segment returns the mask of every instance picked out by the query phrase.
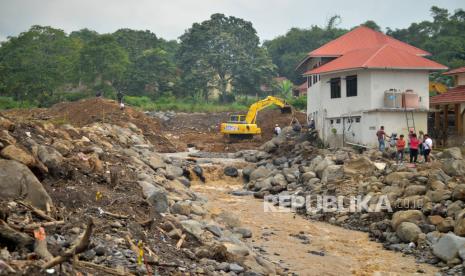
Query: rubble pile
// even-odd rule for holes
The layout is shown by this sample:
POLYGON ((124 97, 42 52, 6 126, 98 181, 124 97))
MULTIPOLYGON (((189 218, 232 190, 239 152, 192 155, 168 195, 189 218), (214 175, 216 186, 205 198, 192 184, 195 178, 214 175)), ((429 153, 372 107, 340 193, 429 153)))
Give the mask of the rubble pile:
MULTIPOLYGON (((205 179, 202 170, 194 161, 166 157, 157 153, 157 146, 152 143, 154 128, 150 131, 144 130, 126 113, 88 124, 83 114, 79 123, 72 124, 44 116, 27 118, 8 115, 0 116, 0 275, 23 275, 67 273, 71 275, 148 275, 194 274, 262 275, 276 273, 275 266, 248 247, 243 240, 250 237, 245 229, 234 227, 214 220, 205 206, 206 200, 188 189, 193 178, 205 179)), ((73 107, 60 106, 41 114, 51 114, 59 109, 68 112, 79 109, 72 103, 73 107)), ((150 119, 140 117, 141 121, 150 119)))
POLYGON ((264 198, 273 205, 295 208, 297 212, 311 219, 320 220, 352 229, 369 232, 373 238, 383 243, 385 248, 415 255, 419 261, 441 266, 443 272, 451 275, 464 273, 465 249, 465 186, 464 182, 465 164, 460 148, 451 148, 433 154, 433 163, 420 163, 415 166, 399 165, 388 154, 373 150, 360 151, 353 148, 325 149, 319 147, 321 143, 314 132, 302 134, 294 132, 289 126, 278 136, 262 145, 259 151, 243 153, 244 158, 252 164, 242 170, 242 174, 245 180, 245 189, 252 191, 256 198, 264 198), (323 201, 333 195, 338 200, 332 205, 333 209, 318 208, 318 195, 323 201), (365 201, 366 208, 350 209, 351 203, 365 201), (306 198, 305 205, 299 201, 292 203, 290 198, 306 198))

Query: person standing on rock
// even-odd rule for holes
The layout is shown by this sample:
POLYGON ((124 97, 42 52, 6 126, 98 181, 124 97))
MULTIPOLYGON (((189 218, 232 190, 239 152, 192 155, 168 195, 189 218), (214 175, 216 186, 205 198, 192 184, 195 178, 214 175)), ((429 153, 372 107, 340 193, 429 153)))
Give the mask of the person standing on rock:
POLYGON ((423 150, 423 154, 425 162, 430 162, 430 156, 429 156, 431 152, 433 146, 433 142, 431 138, 430 138, 428 134, 424 134, 424 140, 422 144, 423 150))
POLYGON ((403 164, 405 147, 406 145, 406 141, 404 140, 404 136, 402 133, 399 137, 399 138, 396 143, 397 153, 397 164, 403 164))
POLYGON ((276 124, 274 129, 274 133, 277 137, 281 132, 281 129, 278 124, 276 124))
POLYGON ((386 150, 385 149, 385 137, 391 138, 385 133, 384 126, 381 126, 379 130, 377 131, 376 135, 378 139, 379 146, 379 150, 382 151, 386 150))
POLYGON ((411 136, 409 144, 410 144, 410 163, 417 163, 418 151, 419 145, 421 142, 417 137, 416 133, 413 133, 411 136))

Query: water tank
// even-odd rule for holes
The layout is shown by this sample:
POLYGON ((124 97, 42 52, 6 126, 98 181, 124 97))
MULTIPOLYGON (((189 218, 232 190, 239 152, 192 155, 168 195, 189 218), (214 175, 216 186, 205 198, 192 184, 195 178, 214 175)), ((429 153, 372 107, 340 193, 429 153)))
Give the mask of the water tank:
POLYGON ((395 89, 385 90, 384 101, 384 107, 389 108, 402 108, 402 93, 395 89))
POLYGON ((403 107, 406 108, 419 108, 419 98, 418 94, 414 92, 415 91, 408 89, 410 90, 406 90, 402 95, 403 101, 403 107))

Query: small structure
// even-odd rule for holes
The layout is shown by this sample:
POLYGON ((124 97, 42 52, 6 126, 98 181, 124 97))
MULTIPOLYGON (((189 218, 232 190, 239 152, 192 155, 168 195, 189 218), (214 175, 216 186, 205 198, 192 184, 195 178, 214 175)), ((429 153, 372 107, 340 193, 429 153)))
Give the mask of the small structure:
POLYGON ((307 78, 307 117, 315 119, 316 127, 322 140, 331 145, 339 145, 347 143, 368 146, 376 146, 377 142, 376 133, 379 127, 384 124, 387 133, 407 134, 409 129, 413 127, 418 131, 427 131, 427 116, 429 108, 429 72, 448 69, 447 67, 426 58, 430 53, 405 43, 364 26, 360 26, 315 50, 310 52, 296 69, 305 70, 304 74, 307 78))
POLYGON ((306 96, 307 92, 307 85, 308 87, 307 81, 302 84, 293 88, 293 96, 296 97, 306 96))
POLYGON ((465 109, 465 67, 461 67, 442 74, 454 77, 453 78, 454 86, 444 93, 430 98, 430 108, 435 111, 431 113, 431 116, 433 123, 429 131, 433 136, 435 138, 439 140, 442 145, 461 145, 465 141, 464 134, 464 124, 465 122, 463 118, 465 109))

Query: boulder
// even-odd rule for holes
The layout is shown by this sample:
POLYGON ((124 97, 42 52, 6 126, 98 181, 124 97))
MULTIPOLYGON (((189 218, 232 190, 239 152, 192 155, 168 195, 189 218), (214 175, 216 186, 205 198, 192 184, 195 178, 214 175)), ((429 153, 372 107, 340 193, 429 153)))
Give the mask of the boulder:
POLYGON ((40 161, 48 168, 49 172, 53 174, 60 173, 58 172, 62 171, 63 157, 55 148, 48 146, 39 145, 38 148, 37 155, 40 161))
POLYGON ((16 144, 16 139, 10 135, 8 131, 6 130, 0 130, 0 143, 1 143, 5 146, 10 145, 12 145, 16 144))
POLYGON ((201 240, 201 237, 204 231, 202 228, 202 226, 199 221, 193 220, 185 220, 180 222, 183 228, 186 232, 190 234, 199 240, 201 240))
POLYGON ((301 178, 303 183, 307 183, 310 179, 312 179, 316 177, 316 174, 314 172, 310 171, 306 172, 301 175, 301 178))
POLYGON ((455 200, 465 200, 465 184, 458 184, 454 189, 452 194, 452 198, 455 200))
POLYGON ((465 236, 465 209, 464 209, 456 215, 455 222, 454 233, 460 236, 465 236))
POLYGON ((465 207, 463 202, 459 200, 456 201, 452 203, 447 206, 447 215, 453 218, 455 218, 458 213, 461 212, 464 207, 465 207))
POLYGON ((251 181, 266 177, 271 174, 270 170, 267 169, 263 166, 261 166, 256 169, 252 171, 249 177, 250 181, 251 181))
POLYGON ((167 194, 166 190, 160 187, 154 185, 146 181, 138 181, 139 186, 143 189, 142 190, 144 197, 152 206, 153 210, 158 213, 165 213, 167 212, 169 208, 167 194))
POLYGON ((404 196, 421 195, 425 194, 426 190, 426 187, 422 185, 411 185, 407 187, 406 187, 404 191, 404 196))
POLYGON ((364 156, 359 157, 359 158, 345 162, 344 168, 344 172, 351 175, 360 174, 371 174, 376 170, 376 166, 373 163, 369 158, 365 156, 364 156))
POLYGON ((275 144, 273 140, 271 140, 263 144, 260 148, 260 150, 261 150, 267 153, 271 153, 275 151, 276 150, 278 146, 275 144))
POLYGON ((173 204, 170 209, 172 213, 177 214, 188 216, 191 212, 191 205, 189 202, 185 201, 180 201, 173 204))
POLYGON ((419 236, 422 232, 420 228, 415 224, 410 222, 402 222, 397 228, 396 233, 397 235, 402 241, 407 242, 415 242, 417 241, 419 236))
POLYGON ((446 159, 442 164, 442 168, 445 173, 451 176, 457 176, 464 175, 465 173, 465 162, 464 160, 446 159))
POLYGON ((386 183, 391 185, 396 183, 400 183, 402 180, 409 179, 413 178, 414 174, 411 172, 394 172, 389 174, 385 177, 385 181, 386 183))
POLYGON ((344 177, 344 170, 342 165, 330 165, 326 167, 322 174, 322 175, 321 179, 323 183, 326 183, 334 181, 340 179, 344 177))
POLYGON ((238 170, 234 167, 230 166, 226 166, 223 171, 225 175, 232 177, 237 177, 239 175, 238 170))
POLYGON ((15 124, 11 121, 10 120, 3 117, 0 117, 0 128, 7 130, 12 131, 15 129, 15 124))
POLYGON ((448 217, 443 220, 437 225, 437 230, 440 232, 445 233, 450 232, 454 230, 455 222, 453 218, 449 217, 448 217))
POLYGON ((144 162, 154 170, 156 170, 160 168, 166 168, 166 165, 161 156, 160 156, 157 154, 153 153, 148 156, 144 156, 146 157, 143 159, 144 162))
POLYGON ((183 169, 177 166, 171 165, 166 165, 165 171, 166 169, 166 175, 165 175, 167 179, 173 180, 179 177, 183 176, 183 169))
POLYGON ((459 237, 452 233, 449 233, 442 236, 437 242, 433 244, 432 248, 433 250, 433 254, 442 260, 447 262, 459 256, 458 255, 459 250, 465 246, 465 238, 459 237))
POLYGON ((54 205, 50 197, 42 185, 32 172, 25 165, 13 160, 4 160, 0 159, 0 198, 6 199, 7 198, 13 199, 18 198, 24 198, 25 201, 29 202, 34 206, 40 209, 45 210, 54 205))
POLYGON ((418 225, 420 223, 424 222, 425 218, 422 212, 418 210, 406 210, 404 211, 399 211, 393 214, 391 222, 391 226, 396 230, 399 225, 403 222, 411 222, 418 225))
POLYGON ((451 147, 453 148, 448 148, 443 151, 442 154, 441 158, 445 159, 449 159, 462 160, 463 158, 461 151, 459 147, 451 147))
POLYGON ((322 161, 318 163, 314 170, 319 178, 322 178, 323 173, 326 168, 330 165, 332 165, 335 163, 331 160, 327 159, 323 159, 322 161))
POLYGON ((9 145, 2 149, 0 153, 0 156, 7 159, 14 160, 15 160, 29 167, 33 166, 35 162, 36 162, 34 157, 33 156, 22 149, 14 145, 9 145))

